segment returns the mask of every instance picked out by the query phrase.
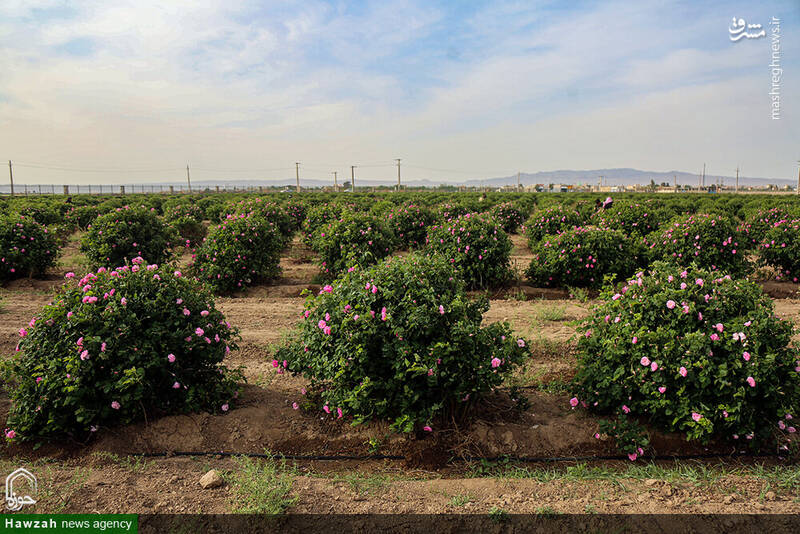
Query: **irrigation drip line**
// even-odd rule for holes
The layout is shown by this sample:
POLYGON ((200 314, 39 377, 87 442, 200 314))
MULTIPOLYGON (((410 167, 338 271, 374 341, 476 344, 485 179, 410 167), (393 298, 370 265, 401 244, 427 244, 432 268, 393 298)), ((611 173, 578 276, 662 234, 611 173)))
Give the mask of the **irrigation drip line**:
MULTIPOLYGON (((129 456, 149 458, 158 457, 200 456, 205 457, 231 457, 242 456, 254 458, 276 458, 290 460, 329 461, 342 461, 355 460, 359 461, 382 460, 407 460, 406 455, 297 455, 293 454, 213 451, 176 451, 172 452, 153 452, 133 453, 129 456)), ((484 461, 489 462, 547 463, 611 461, 617 460, 624 461, 630 461, 626 455, 590 455, 588 456, 538 457, 520 456, 494 456, 490 457, 472 456, 461 457, 455 459, 470 462, 484 461)), ((780 457, 775 453, 764 453, 760 454, 746 453, 703 453, 697 454, 660 455, 640 456, 641 459, 654 461, 741 458, 745 457, 756 458, 767 458, 780 457)))
POLYGON ((403 460, 407 457, 399 455, 299 455, 275 453, 257 453, 247 452, 243 453, 222 451, 177 451, 171 452, 133 453, 129 455, 148 458, 153 457, 200 456, 208 457, 208 456, 231 457, 243 456, 254 458, 277 458, 291 460, 318 460, 322 461, 367 460, 403 460))
MULTIPOLYGON (((583 462, 617 460, 631 461, 626 455, 595 455, 593 456, 551 457, 524 457, 511 456, 477 457, 468 456, 463 458, 464 461, 503 461, 525 463, 546 463, 569 462, 583 462)), ((655 461, 676 460, 712 459, 719 458, 737 458, 746 457, 757 458, 778 457, 778 455, 773 453, 756 454, 748 453, 704 453, 698 454, 658 455, 641 456, 638 458, 655 461)))

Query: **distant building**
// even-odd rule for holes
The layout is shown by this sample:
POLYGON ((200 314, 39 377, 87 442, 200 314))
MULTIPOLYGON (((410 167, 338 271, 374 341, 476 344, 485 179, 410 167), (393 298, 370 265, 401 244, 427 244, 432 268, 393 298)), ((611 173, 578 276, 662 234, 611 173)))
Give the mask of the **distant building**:
POLYGON ((614 186, 606 185, 601 186, 591 186, 591 192, 604 193, 614 193, 625 192, 627 189, 627 187, 623 185, 612 185, 614 186))

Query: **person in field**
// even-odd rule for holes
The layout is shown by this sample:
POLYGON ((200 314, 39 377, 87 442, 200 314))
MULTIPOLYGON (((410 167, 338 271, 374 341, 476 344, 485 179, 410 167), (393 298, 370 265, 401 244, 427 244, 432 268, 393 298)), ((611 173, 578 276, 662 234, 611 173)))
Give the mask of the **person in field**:
POLYGON ((598 213, 603 210, 610 209, 613 204, 613 200, 611 197, 607 197, 604 202, 597 198, 595 202, 596 212, 598 213))

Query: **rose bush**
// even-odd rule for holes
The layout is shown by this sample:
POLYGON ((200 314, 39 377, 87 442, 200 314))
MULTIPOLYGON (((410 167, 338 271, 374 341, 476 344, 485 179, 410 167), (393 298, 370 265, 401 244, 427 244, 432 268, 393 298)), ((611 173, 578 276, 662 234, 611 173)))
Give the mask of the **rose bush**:
MULTIPOLYGON (((685 432, 688 439, 707 441, 713 437, 758 446, 773 442, 782 430, 794 431, 791 418, 796 415, 800 396, 800 353, 792 344, 793 325, 775 316, 772 301, 753 283, 694 266, 684 269, 669 263, 657 262, 649 274, 639 273, 618 290, 608 287, 602 295, 602 301, 580 330, 578 346, 578 370, 573 383, 575 396, 571 402, 602 414, 617 414, 620 420, 638 417, 667 432, 685 432)), ((630 443, 628 453, 635 457, 640 453, 634 443, 630 443)))
POLYGON ((290 228, 291 232, 296 232, 301 228, 302 224, 305 219, 307 211, 307 206, 304 202, 293 199, 289 199, 284 206, 284 211, 288 214, 291 219, 291 226, 290 228))
POLYGON ((506 233, 512 234, 516 234, 521 225, 525 222, 526 216, 524 212, 516 207, 512 203, 508 202, 507 203, 497 204, 491 211, 491 215, 501 226, 506 233))
POLYGON ((398 244, 396 237, 389 226, 381 218, 362 212, 348 212, 324 225, 315 233, 310 247, 319 254, 320 267, 326 277, 334 277, 346 269, 356 266, 362 267, 376 263, 393 252, 398 244))
POLYGON ((627 235, 636 236, 644 236, 659 229, 663 225, 674 217, 674 213, 670 210, 660 206, 654 201, 635 202, 631 201, 619 201, 607 209, 598 211, 591 216, 591 223, 596 226, 620 230, 627 235))
POLYGON ((557 234, 581 224, 582 218, 580 214, 575 210, 558 205, 542 209, 535 212, 525 224, 525 234, 527 237, 529 246, 532 250, 542 238, 548 235, 557 234))
POLYGON ((40 202, 32 201, 24 205, 19 206, 18 213, 27 218, 35 221, 46 226, 58 224, 64 222, 64 217, 58 204, 54 202, 40 202))
POLYGON ((385 219, 397 237, 404 248, 418 248, 424 245, 429 227, 435 223, 436 219, 435 213, 430 209, 411 203, 407 203, 400 206, 393 207, 386 213, 385 219))
POLYGON ((761 261, 765 264, 775 268, 778 272, 778 279, 788 279, 796 283, 800 275, 800 220, 780 221, 763 234, 758 251, 761 261))
POLYGON ((429 429, 437 415, 453 416, 476 401, 479 395, 501 384, 503 377, 529 353, 524 340, 514 337, 507 323, 494 323, 481 328, 482 314, 489 308, 487 299, 471 300, 450 265, 440 258, 427 258, 413 254, 404 258, 389 258, 377 265, 344 274, 307 301, 304 319, 295 340, 277 351, 272 365, 311 380, 310 400, 314 407, 339 416, 352 416, 357 423, 375 418, 391 420, 395 429, 406 432, 424 425, 429 429))
POLYGON ((87 205, 85 206, 76 206, 69 209, 64 216, 64 222, 69 225, 72 229, 77 229, 84 230, 100 215, 105 212, 101 207, 94 205, 87 205))
POLYGON ((479 215, 468 214, 431 227, 426 238, 425 253, 430 256, 439 256, 451 264, 470 289, 499 287, 509 282, 515 276, 510 266, 511 240, 495 221, 479 215))
POLYGON ((134 207, 126 206, 96 218, 91 224, 82 239, 80 249, 93 264, 112 267, 121 266, 135 257, 144 257, 148 263, 163 263, 172 257, 171 245, 177 242, 178 238, 174 230, 163 222, 157 215, 154 208, 134 207))
POLYGON ((87 275, 76 284, 72 280, 20 332, 21 337, 16 354, 3 364, 3 374, 12 402, 5 436, 23 440, 70 437, 82 440, 100 427, 127 423, 160 415, 200 411, 220 412, 226 410, 236 395, 240 372, 227 370, 222 364, 223 358, 236 345, 237 333, 214 306, 212 296, 193 283, 165 268, 145 264, 141 258, 134 258, 132 264, 112 270, 104 268, 87 275))
POLYGON ((211 221, 218 221, 225 217, 226 203, 217 196, 212 195, 210 196, 205 196, 199 199, 196 204, 203 212, 203 219, 211 221))
POLYGON ((305 218, 301 226, 304 243, 310 246, 314 239, 325 225, 339 218, 343 212, 342 206, 334 203, 324 203, 316 206, 308 210, 305 218))
POLYGON ((59 247, 57 238, 43 225, 26 216, 16 214, 0 216, 0 280, 10 280, 22 277, 42 275, 50 267, 54 266, 59 254, 59 247))
POLYGON ((276 226, 278 234, 284 242, 284 246, 290 241, 295 228, 295 219, 286 211, 285 207, 273 201, 261 197, 257 197, 236 202, 232 202, 228 205, 227 214, 252 214, 262 218, 276 226))
POLYGON ((768 209, 758 209, 750 214, 739 226, 738 230, 742 237, 743 245, 746 244, 749 249, 757 248, 761 244, 766 233, 776 226, 784 222, 800 218, 800 210, 787 206, 778 206, 768 209))
POLYGON ((667 260, 684 267, 692 263, 702 268, 722 271, 739 276, 748 272, 752 268, 740 246, 741 238, 734 223, 723 215, 694 214, 673 219, 659 230, 650 234, 645 238, 652 260, 667 260))
POLYGON ((178 203, 166 207, 164 214, 164 221, 168 223, 180 236, 190 244, 195 244, 200 242, 205 237, 207 232, 206 228, 203 224, 203 211, 198 205, 187 203, 178 203))
POLYGON ((438 211, 438 219, 441 221, 448 221, 471 213, 473 210, 463 203, 444 203, 439 206, 438 211))
POLYGON ((284 238, 275 223, 255 214, 229 215, 226 220, 211 229, 208 236, 193 254, 190 272, 217 292, 228 292, 243 288, 257 279, 268 280, 276 278, 281 272, 279 264, 281 252, 285 244, 284 238))
POLYGON ((587 226, 574 228, 555 235, 547 235, 532 247, 533 258, 526 272, 527 278, 535 285, 546 287, 560 286, 597 287, 602 285, 606 276, 611 276, 615 281, 629 276, 646 264, 646 251, 640 240, 626 235, 618 230, 587 226))

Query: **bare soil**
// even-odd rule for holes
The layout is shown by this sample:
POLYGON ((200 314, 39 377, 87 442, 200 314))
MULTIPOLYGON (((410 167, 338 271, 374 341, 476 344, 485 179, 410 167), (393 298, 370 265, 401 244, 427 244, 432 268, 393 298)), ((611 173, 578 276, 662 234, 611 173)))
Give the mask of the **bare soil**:
MULTIPOLYGON (((769 483, 756 477, 736 474, 721 477, 712 484, 689 481, 628 477, 621 467, 620 477, 610 480, 578 480, 560 479, 541 481, 532 478, 460 477, 375 463, 367 467, 350 462, 320 463, 309 462, 297 467, 289 497, 296 499, 289 511, 295 513, 397 514, 402 513, 431 514, 486 514, 495 509, 507 512, 545 515, 593 513, 660 514, 739 514, 746 513, 797 514, 800 508, 796 494, 769 487, 769 483)), ((230 485, 203 490, 197 482, 208 469, 234 470, 238 467, 233 460, 193 457, 168 458, 131 464, 109 456, 86 455, 82 458, 34 467, 41 489, 35 511, 73 513, 229 513, 236 500, 230 485)))

